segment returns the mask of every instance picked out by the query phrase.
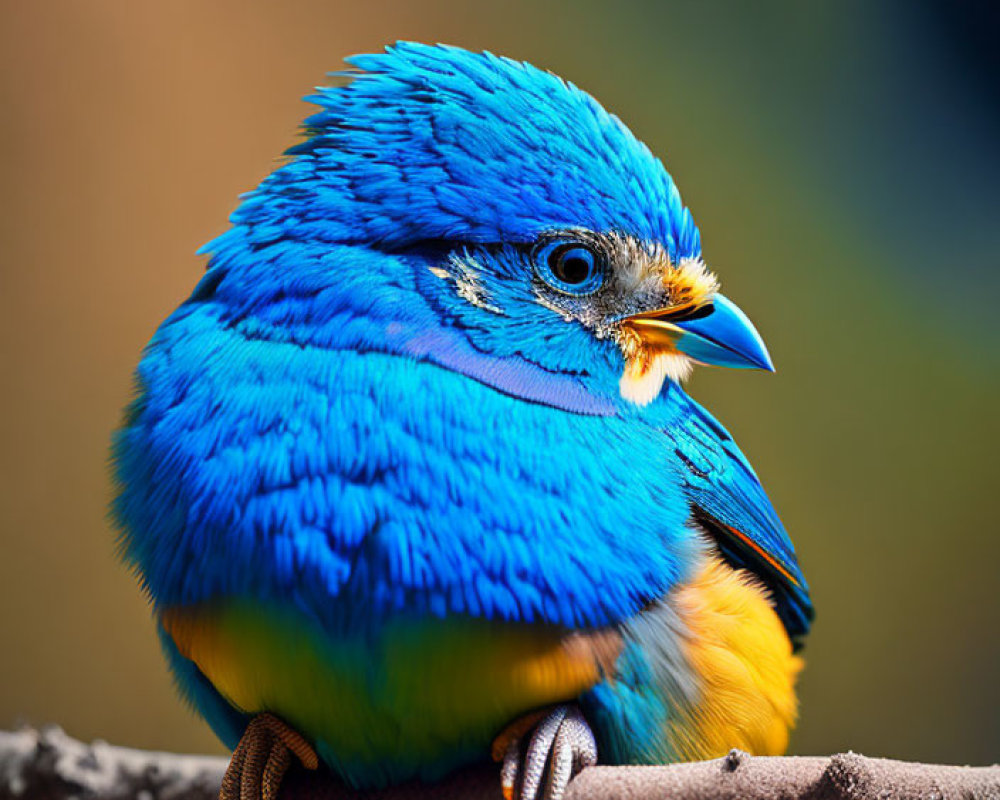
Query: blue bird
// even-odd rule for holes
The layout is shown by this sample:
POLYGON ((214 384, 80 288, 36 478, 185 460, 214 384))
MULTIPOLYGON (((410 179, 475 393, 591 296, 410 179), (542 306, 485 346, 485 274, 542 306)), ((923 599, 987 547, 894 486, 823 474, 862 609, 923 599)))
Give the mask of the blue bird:
POLYGON ((122 551, 152 602, 163 646, 182 692, 234 753, 222 796, 274 796, 288 764, 325 765, 353 787, 377 787, 413 779, 435 780, 466 764, 496 758, 506 798, 561 797, 571 776, 590 763, 649 764, 717 756, 736 746, 757 754, 783 753, 796 713, 797 648, 813 617, 808 589, 785 531, 751 467, 727 432, 680 387, 695 363, 773 369, 762 339, 702 260, 699 231, 661 162, 593 98, 560 78, 524 63, 450 47, 400 43, 379 54, 355 56, 347 85, 319 89, 302 139, 268 178, 241 199, 227 232, 206 246, 208 270, 191 295, 157 330, 137 369, 138 392, 113 445, 122 551))

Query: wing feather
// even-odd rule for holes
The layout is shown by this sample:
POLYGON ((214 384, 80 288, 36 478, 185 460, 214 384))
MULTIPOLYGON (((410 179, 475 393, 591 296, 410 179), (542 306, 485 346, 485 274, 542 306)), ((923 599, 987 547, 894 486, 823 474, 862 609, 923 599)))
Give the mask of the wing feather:
POLYGON ((674 454, 680 463, 685 492, 692 507, 692 517, 716 542, 721 553, 734 567, 752 570, 772 591, 777 612, 795 644, 808 632, 814 614, 809 589, 797 560, 793 546, 776 512, 756 475, 728 432, 702 407, 682 392, 676 392, 681 405, 678 414, 666 430, 674 445, 674 454))

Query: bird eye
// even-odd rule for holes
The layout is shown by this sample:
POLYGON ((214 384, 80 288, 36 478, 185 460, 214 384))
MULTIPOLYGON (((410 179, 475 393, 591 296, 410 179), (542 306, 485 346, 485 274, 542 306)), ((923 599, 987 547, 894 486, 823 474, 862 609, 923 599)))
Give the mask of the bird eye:
POLYGON ((537 260, 537 268, 541 278, 552 287, 567 294, 576 295, 585 295, 593 293, 600 287, 604 279, 602 257, 588 246, 576 242, 570 243, 563 242, 550 244, 539 253, 537 260))

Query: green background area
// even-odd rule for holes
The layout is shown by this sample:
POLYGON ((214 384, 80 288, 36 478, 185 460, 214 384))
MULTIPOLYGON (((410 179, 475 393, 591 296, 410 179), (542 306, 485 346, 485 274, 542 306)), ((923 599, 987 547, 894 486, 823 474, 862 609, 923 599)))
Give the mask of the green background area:
POLYGON ((818 754, 850 748, 867 754, 960 763, 989 763, 1000 757, 1000 629, 997 441, 1000 379, 996 309, 1000 254, 1000 75, 995 49, 997 14, 988 3, 572 3, 94 2, 9 2, 0 5, 2 136, 0 338, 4 392, 0 396, 0 677, 0 724, 60 722, 73 735, 145 747, 219 751, 208 729, 177 701, 158 651, 148 611, 133 579, 118 566, 105 510, 110 491, 106 462, 107 440, 130 393, 131 371, 154 328, 188 293, 204 267, 193 251, 222 230, 235 198, 267 174, 309 109, 298 100, 345 56, 403 38, 490 49, 553 70, 596 95, 664 159, 701 227, 706 259, 768 340, 778 375, 700 370, 689 389, 728 426, 751 459, 795 540, 819 610, 801 686, 802 719, 792 751, 818 754))

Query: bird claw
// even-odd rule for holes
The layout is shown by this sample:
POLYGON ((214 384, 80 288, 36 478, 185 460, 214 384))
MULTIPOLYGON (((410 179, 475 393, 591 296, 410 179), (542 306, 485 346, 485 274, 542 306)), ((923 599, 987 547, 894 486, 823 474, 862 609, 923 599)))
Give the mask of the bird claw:
POLYGON ((502 746, 501 786, 505 800, 536 800, 544 778, 548 774, 542 800, 561 800, 571 779, 583 768, 597 763, 597 747, 592 731, 576 705, 559 705, 547 712, 535 713, 517 721, 507 728, 495 742, 494 757, 498 760, 496 751, 502 746), (530 730, 530 739, 525 743, 530 730))
POLYGON ((220 800, 276 800, 283 776, 291 764, 294 755, 307 769, 317 769, 319 760, 315 751, 302 736, 273 714, 263 713, 253 718, 248 725, 234 753, 224 776, 219 796, 220 800))

